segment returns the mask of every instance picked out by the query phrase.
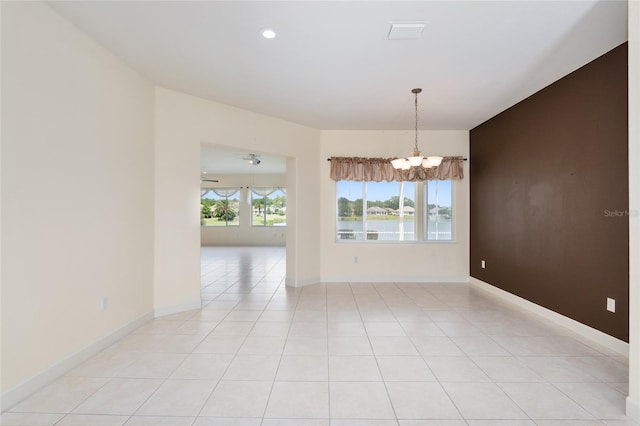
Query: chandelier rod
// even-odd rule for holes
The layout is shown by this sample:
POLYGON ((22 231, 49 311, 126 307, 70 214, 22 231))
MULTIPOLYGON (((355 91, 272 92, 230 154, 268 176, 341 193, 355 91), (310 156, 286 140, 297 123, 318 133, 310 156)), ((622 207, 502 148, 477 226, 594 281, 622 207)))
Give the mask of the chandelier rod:
POLYGON ((415 109, 415 138, 414 155, 419 155, 418 142, 418 95, 423 90, 419 88, 415 88, 411 90, 413 94, 414 92, 415 97, 414 101, 415 109))

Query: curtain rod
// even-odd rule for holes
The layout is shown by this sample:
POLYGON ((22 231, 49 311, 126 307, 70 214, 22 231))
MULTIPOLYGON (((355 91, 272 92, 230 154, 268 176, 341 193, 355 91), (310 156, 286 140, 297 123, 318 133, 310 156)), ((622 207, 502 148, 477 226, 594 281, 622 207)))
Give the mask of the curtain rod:
MULTIPOLYGON (((461 159, 464 161, 468 161, 468 159, 466 158, 461 159)), ((331 158, 327 158, 327 161, 331 161, 331 158)))

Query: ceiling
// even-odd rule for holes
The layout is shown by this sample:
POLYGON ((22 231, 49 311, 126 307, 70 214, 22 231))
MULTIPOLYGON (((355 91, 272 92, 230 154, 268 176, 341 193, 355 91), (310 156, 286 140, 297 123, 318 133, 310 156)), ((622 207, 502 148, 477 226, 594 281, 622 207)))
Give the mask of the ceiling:
POLYGON ((50 6, 157 85, 319 129, 377 130, 412 129, 414 124, 412 87, 423 88, 419 101, 421 129, 468 130, 611 49, 626 40, 626 1, 593 1, 450 1, 198 1, 83 1, 49 2, 50 6), (423 37, 417 40, 386 40, 391 22, 425 22, 423 37), (278 31, 274 40, 261 39, 259 31, 267 26, 278 31))
MULTIPOLYGON (((420 129, 468 130, 613 48, 626 40, 626 1, 570 1, 449 1, 71 1, 47 3, 53 8, 156 85, 319 129, 372 130, 405 130, 414 128, 413 87, 424 89, 419 98, 420 129), (387 40, 391 23, 422 22, 426 25, 420 40, 387 40), (278 32, 274 40, 263 39, 259 32, 268 26, 278 32)), ((262 155, 260 165, 254 166, 241 158, 248 153, 202 145, 201 170, 215 175, 234 174, 285 173, 286 159, 262 155)))

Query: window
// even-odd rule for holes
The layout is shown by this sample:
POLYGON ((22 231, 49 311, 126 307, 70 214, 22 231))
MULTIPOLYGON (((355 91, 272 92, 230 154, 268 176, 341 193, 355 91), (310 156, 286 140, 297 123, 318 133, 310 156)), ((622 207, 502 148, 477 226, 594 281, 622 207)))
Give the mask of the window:
POLYGON ((372 182, 337 181, 337 240, 399 241, 416 239, 416 214, 415 206, 416 184, 412 182, 372 182))
POLYGON ((453 241, 453 210, 452 206, 453 192, 453 180, 433 180, 421 182, 362 182, 345 180, 336 182, 337 210, 336 223, 336 240, 344 241, 453 241), (420 202, 416 202, 416 194, 421 194, 420 202))
POLYGON ((282 188, 251 188, 252 224, 252 226, 286 226, 286 190, 282 188))
POLYGON ((425 217, 426 241, 453 241, 453 231, 452 222, 453 214, 452 205, 453 185, 452 180, 435 180, 425 182, 425 195, 426 213, 425 217))
POLYGON ((239 188, 201 188, 201 210, 200 217, 202 226, 239 226, 239 188))

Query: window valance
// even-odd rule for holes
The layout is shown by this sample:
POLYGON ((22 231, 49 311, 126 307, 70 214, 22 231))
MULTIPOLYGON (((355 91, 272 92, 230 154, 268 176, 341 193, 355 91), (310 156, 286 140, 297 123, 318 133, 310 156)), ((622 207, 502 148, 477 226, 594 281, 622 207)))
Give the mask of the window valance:
POLYGON ((372 181, 376 182, 387 181, 418 181, 455 179, 459 180, 463 179, 463 164, 464 158, 461 156, 451 156, 449 157, 444 157, 440 165, 434 168, 413 167, 409 170, 398 170, 394 169, 390 162, 392 158, 339 157, 331 157, 331 166, 330 177, 335 181, 345 180, 362 181, 372 181))

